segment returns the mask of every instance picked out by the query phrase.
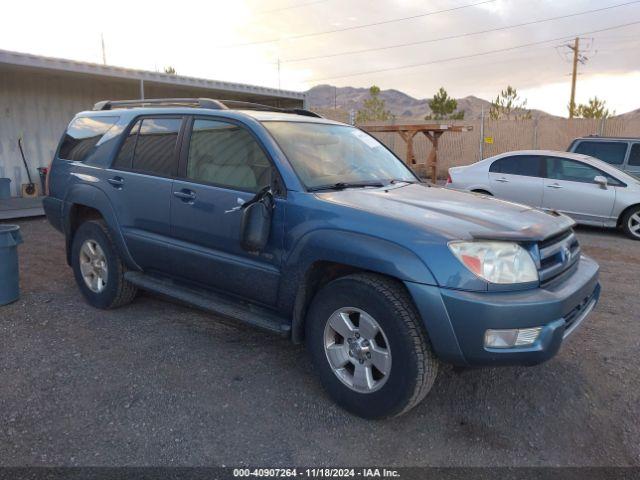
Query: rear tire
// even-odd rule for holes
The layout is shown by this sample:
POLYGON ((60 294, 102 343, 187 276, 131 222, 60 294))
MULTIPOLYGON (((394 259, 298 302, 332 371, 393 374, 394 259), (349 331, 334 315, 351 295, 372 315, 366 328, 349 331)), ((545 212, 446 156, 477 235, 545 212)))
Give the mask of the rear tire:
POLYGON ((631 208, 624 214, 621 221, 621 225, 626 235, 630 238, 636 240, 640 240, 640 205, 631 208))
POLYGON ((306 322, 306 343, 316 370, 324 387, 336 403, 351 412, 362 417, 374 419, 401 415, 417 405, 431 389, 437 374, 439 362, 433 353, 417 312, 407 292, 400 283, 377 274, 354 274, 334 280, 323 288, 315 297, 310 307, 306 322), (368 374, 361 374, 363 367, 368 374), (342 336, 338 331, 346 332, 342 336))
POLYGON ((73 238, 71 254, 73 268, 75 279, 84 297, 90 305, 102 309, 109 309, 116 308, 129 303, 134 299, 138 289, 124 278, 126 267, 118 253, 107 226, 103 221, 87 221, 78 228, 73 238))

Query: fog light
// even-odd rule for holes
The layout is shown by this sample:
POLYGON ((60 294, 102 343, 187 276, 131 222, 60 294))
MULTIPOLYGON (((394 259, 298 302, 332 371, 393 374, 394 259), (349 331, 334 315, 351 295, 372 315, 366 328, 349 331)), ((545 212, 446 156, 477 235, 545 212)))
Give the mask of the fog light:
POLYGON ((538 338, 542 327, 534 327, 536 328, 496 330, 488 329, 485 333, 485 337, 484 341, 485 347, 496 348, 510 348, 516 346, 528 346, 533 344, 538 338))

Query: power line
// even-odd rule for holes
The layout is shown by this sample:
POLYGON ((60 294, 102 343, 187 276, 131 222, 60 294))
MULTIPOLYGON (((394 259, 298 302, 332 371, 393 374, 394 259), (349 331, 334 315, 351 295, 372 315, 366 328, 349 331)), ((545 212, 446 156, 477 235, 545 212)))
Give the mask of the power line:
POLYGON ((448 40, 461 38, 500 31, 542 23, 594 13, 630 5, 640 3, 640 0, 634 0, 625 3, 574 13, 511 25, 478 31, 425 40, 392 45, 340 52, 325 55, 321 55, 281 60, 281 63, 291 63, 343 56, 348 55, 399 48, 448 40))
POLYGON ((348 27, 339 28, 328 30, 303 34, 292 35, 285 37, 257 41, 244 43, 218 46, 218 48, 229 48, 242 47, 254 45, 273 43, 284 40, 291 40, 331 34, 341 32, 348 31, 393 23, 410 20, 463 9, 495 2, 497 0, 483 0, 478 2, 459 6, 441 10, 433 11, 422 14, 415 15, 388 20, 348 27))
MULTIPOLYGON (((373 70, 359 72, 329 77, 311 79, 307 82, 317 82, 342 78, 346 78, 390 71, 394 71, 447 62, 477 57, 497 53, 505 52, 542 44, 546 43, 562 41, 567 39, 570 35, 566 35, 561 37, 528 43, 515 46, 481 52, 465 55, 412 64, 373 70)), ((640 24, 640 21, 630 22, 631 23, 622 24, 601 29, 576 34, 579 36, 593 34, 625 27, 640 24)))
POLYGON ((325 2, 329 0, 315 0, 304 3, 301 3, 296 5, 292 5, 287 7, 281 7, 254 13, 254 15, 264 15, 288 10, 295 9, 325 2))

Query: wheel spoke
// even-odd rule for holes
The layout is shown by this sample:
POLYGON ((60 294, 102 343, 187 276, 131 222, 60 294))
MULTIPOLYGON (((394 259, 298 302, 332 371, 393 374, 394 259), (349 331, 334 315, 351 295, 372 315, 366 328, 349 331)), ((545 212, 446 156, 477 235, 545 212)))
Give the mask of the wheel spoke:
POLYGON ((365 313, 361 313, 359 316, 359 325, 358 329, 361 336, 366 339, 371 340, 376 336, 379 330, 377 325, 373 319, 369 315, 365 313))
POLYGON ((355 333, 355 328, 352 323, 347 313, 341 312, 336 314, 330 318, 329 323, 332 329, 345 338, 351 337, 355 333))
POLYGON ((380 347, 374 346, 371 350, 371 362, 381 374, 388 375, 390 371, 390 355, 386 349, 381 349, 380 347))
POLYGON ((355 368, 353 379, 353 383, 354 387, 360 390, 370 390, 372 387, 374 382, 372 374, 371 367, 367 365, 356 363, 355 368))
POLYGON ((92 259, 96 257, 97 253, 96 248, 96 244, 93 242, 87 242, 86 244, 88 252, 89 255, 92 259))
POLYGON ((83 276, 87 276, 93 273, 93 269, 89 263, 81 260, 80 265, 80 269, 83 276))
POLYGON ((332 367, 336 369, 344 367, 349 361, 349 357, 347 352, 347 348, 345 344, 334 344, 326 348, 326 352, 332 367))
POLYGON ((640 213, 636 213, 630 217, 632 220, 638 223, 640 223, 640 213))

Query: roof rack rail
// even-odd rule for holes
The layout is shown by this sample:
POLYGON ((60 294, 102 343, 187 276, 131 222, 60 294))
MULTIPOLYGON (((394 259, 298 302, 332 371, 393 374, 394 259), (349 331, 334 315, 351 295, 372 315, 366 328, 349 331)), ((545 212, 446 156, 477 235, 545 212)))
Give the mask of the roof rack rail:
POLYGON ((93 108, 94 111, 111 110, 117 108, 129 108, 155 106, 158 107, 177 106, 203 108, 219 110, 234 109, 242 109, 262 111, 270 111, 295 114, 318 118, 322 118, 322 116, 314 112, 305 109, 297 108, 286 109, 262 104, 242 101, 230 100, 218 100, 206 98, 165 98, 161 99, 116 100, 118 101, 105 100, 96 103, 93 108))
POLYGON ((161 99, 149 99, 127 100, 119 100, 115 101, 107 100, 101 101, 96 103, 93 108, 94 111, 103 110, 110 110, 116 108, 129 108, 151 106, 186 106, 222 110, 227 108, 223 103, 217 100, 206 98, 163 98, 161 99))

